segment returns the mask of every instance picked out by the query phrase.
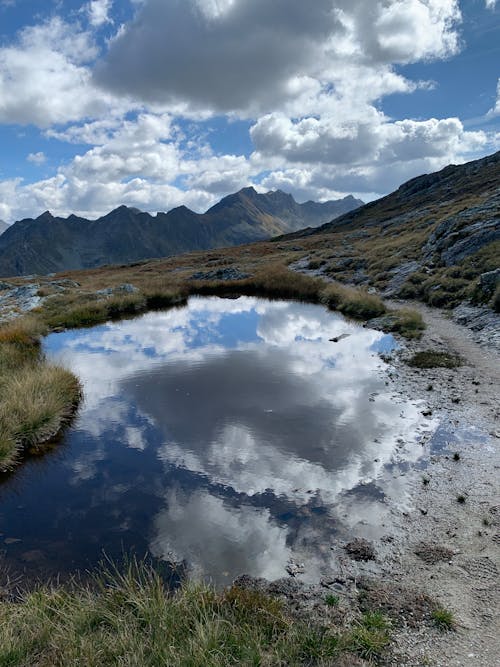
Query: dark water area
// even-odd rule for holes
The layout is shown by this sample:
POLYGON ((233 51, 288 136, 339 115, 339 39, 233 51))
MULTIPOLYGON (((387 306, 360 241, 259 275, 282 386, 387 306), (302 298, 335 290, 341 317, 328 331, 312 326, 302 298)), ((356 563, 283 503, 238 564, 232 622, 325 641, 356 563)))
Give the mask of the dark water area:
POLYGON ((187 307, 148 314, 132 320, 49 335, 44 344, 46 356, 71 368, 83 381, 85 398, 76 421, 50 453, 28 460, 0 484, 0 544, 6 566, 31 577, 47 577, 92 568, 104 556, 119 561, 123 554, 149 555, 179 570, 223 584, 242 572, 272 578, 284 576, 290 563, 307 563, 306 578, 314 579, 329 568, 332 541, 351 535, 360 526, 373 535, 383 534, 389 501, 405 504, 404 478, 394 472, 394 465, 417 461, 422 455, 421 439, 433 426, 421 416, 419 407, 394 394, 387 381, 386 366, 379 356, 396 345, 391 336, 358 326, 320 306, 243 297, 233 300, 214 298, 191 298, 187 307))

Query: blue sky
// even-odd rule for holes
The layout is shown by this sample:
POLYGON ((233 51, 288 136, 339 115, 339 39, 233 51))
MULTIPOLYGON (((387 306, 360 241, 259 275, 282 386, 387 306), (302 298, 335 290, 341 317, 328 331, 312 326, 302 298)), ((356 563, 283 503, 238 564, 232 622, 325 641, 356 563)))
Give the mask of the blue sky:
POLYGON ((280 187, 301 201, 334 199, 352 193, 366 200, 387 193, 412 176, 495 152, 500 148, 500 3, 488 0, 317 0, 312 4, 297 0, 101 0, 57 0, 36 3, 25 0, 0 0, 0 218, 9 222, 48 210, 60 215, 75 213, 94 218, 123 203, 153 212, 185 204, 201 212, 224 195, 251 184, 263 191, 280 187))

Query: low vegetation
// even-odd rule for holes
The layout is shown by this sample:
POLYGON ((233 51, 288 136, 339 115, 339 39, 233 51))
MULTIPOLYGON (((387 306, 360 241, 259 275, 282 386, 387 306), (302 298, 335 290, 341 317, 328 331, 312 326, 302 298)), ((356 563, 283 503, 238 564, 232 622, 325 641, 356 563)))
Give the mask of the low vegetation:
POLYGON ((0 392, 2 399, 0 403, 0 469, 8 469, 16 463, 23 450, 28 449, 35 450, 54 437, 70 419, 79 401, 81 389, 78 379, 66 369, 46 363, 41 356, 39 337, 45 330, 38 319, 27 317, 3 326, 0 330, 0 392))
POLYGON ((143 564, 132 564, 120 572, 115 570, 102 573, 85 585, 75 585, 71 588, 41 588, 24 596, 16 603, 0 601, 0 666, 19 667, 36 664, 40 667, 100 667, 120 665, 155 667, 159 665, 184 665, 204 667, 221 667, 225 665, 283 665, 334 664, 334 660, 343 657, 346 664, 355 664, 355 655, 373 662, 383 656, 390 642, 390 624, 381 613, 360 614, 354 622, 341 628, 328 621, 306 622, 291 616, 281 602, 260 592, 234 587, 218 592, 206 586, 187 583, 174 593, 167 593, 161 578, 154 570, 143 564))
POLYGON ((452 612, 444 608, 439 608, 432 612, 432 619, 437 628, 443 631, 447 631, 454 630, 456 626, 456 622, 454 616, 452 612))
POLYGON ((430 350, 423 350, 415 353, 407 362, 410 366, 423 369, 436 368, 455 368, 460 366, 462 362, 459 356, 445 352, 430 350))

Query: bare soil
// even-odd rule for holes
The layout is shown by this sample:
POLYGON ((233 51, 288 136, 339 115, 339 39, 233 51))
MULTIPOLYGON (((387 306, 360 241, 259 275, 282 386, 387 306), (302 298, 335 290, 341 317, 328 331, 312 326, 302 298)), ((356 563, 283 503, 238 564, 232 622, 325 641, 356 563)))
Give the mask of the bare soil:
POLYGON ((396 381, 403 392, 425 399, 430 408, 456 437, 451 448, 431 456, 426 471, 410 480, 412 510, 395 518, 402 530, 401 536, 395 539, 391 567, 394 578, 400 583, 417 587, 454 613, 456 621, 456 631, 442 633, 403 628, 396 632, 393 664, 486 667, 500 665, 499 571, 500 567, 500 503, 498 482, 500 465, 499 446, 500 442, 499 417, 500 355, 494 349, 476 344, 472 332, 450 320, 448 313, 416 304, 411 304, 420 310, 428 327, 421 341, 408 345, 410 349, 395 362, 400 373, 396 381), (420 349, 435 349, 460 356, 464 362, 460 368, 416 370, 404 365, 404 355, 420 349), (442 558, 447 552, 454 555, 448 559, 442 558))

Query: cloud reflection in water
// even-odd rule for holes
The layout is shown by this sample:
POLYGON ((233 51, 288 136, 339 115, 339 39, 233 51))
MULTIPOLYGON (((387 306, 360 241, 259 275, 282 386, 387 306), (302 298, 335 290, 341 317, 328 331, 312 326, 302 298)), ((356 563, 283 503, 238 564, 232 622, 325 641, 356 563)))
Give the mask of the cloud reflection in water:
MULTIPOLYGON (((402 495, 401 485, 382 473, 398 452, 397 439, 413 443, 422 427, 419 408, 394 396, 386 387, 378 350, 387 349, 388 336, 353 324, 319 306, 242 297, 236 300, 192 298, 187 307, 85 330, 50 336, 45 347, 52 357, 66 362, 84 381, 86 401, 76 429, 95 444, 69 462, 74 486, 99 476, 103 463, 112 469, 113 449, 106 444, 110 437, 143 457, 154 456, 157 468, 150 466, 150 491, 159 501, 145 527, 153 554, 168 559, 170 553, 218 579, 223 571, 234 575, 242 571, 273 577, 283 574, 286 561, 297 552, 313 561, 307 549, 315 544, 315 552, 342 523, 355 526, 358 512, 376 525, 378 500, 367 504, 345 494, 376 479, 386 494, 402 495), (350 334, 337 343, 328 340, 343 333, 350 334)), ((415 460, 419 455, 419 445, 405 454, 415 460)))

